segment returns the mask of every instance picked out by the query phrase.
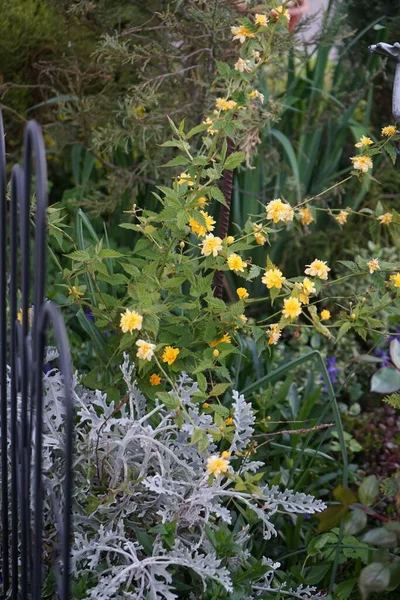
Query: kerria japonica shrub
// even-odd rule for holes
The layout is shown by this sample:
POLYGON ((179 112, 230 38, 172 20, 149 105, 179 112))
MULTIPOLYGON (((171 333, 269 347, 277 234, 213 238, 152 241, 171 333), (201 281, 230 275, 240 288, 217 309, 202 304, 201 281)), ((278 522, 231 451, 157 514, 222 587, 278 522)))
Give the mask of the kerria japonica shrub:
MULTIPOLYGON (((255 418, 251 404, 235 391, 232 395, 233 433, 223 449, 214 441, 212 433, 219 431, 211 415, 200 413, 198 404, 192 399, 199 385, 182 372, 175 391, 185 409, 182 425, 178 426, 175 413, 157 400, 150 410, 134 378, 134 366, 125 354, 121 370, 127 392, 120 403, 109 402, 105 393, 84 388, 76 374, 74 379, 75 427, 72 564, 73 596, 80 599, 103 600, 122 598, 133 600, 173 600, 177 598, 229 598, 233 595, 250 600, 272 593, 308 600, 324 597, 313 588, 301 586, 292 590, 286 583, 280 564, 265 557, 257 561, 251 554, 253 538, 246 516, 251 515, 261 523, 265 541, 277 535, 273 515, 321 512, 326 507, 323 503, 306 494, 280 489, 263 481, 262 462, 251 460, 245 451, 251 440, 255 418), (194 428, 207 432, 209 446, 201 448, 192 440, 194 428), (225 544, 223 553, 218 551, 221 535, 225 544), (242 573, 248 570, 245 580, 242 573)), ((63 466, 63 387, 61 375, 55 368, 44 375, 45 398, 43 462, 46 496, 44 515, 44 542, 51 548, 56 526, 51 510, 51 494, 61 493, 63 466)), ((49 568, 46 584, 51 590, 51 572, 49 568)))

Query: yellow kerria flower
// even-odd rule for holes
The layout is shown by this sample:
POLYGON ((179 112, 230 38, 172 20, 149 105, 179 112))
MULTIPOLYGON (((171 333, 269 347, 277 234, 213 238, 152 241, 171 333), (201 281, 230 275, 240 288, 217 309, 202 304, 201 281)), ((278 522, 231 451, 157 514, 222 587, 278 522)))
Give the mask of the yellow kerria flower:
POLYGON ((392 126, 387 126, 382 128, 381 132, 383 136, 388 136, 388 137, 393 135, 397 132, 396 127, 391 125, 392 126))
POLYGON ((217 476, 223 474, 227 472, 229 468, 229 461, 221 456, 214 455, 207 458, 207 471, 209 475, 217 476))
POLYGON ((317 277, 323 280, 328 280, 328 274, 331 269, 327 266, 326 261, 318 260, 320 259, 315 259, 310 265, 306 265, 308 268, 305 269, 305 274, 313 277, 317 277))
POLYGON ((266 205, 267 217, 269 219, 276 223, 280 221, 287 222, 293 220, 294 212, 292 208, 289 204, 282 202, 282 200, 278 198, 270 202, 266 205))
POLYGON ((233 419, 232 417, 228 417, 225 421, 226 425, 230 426, 231 425, 233 424, 233 419))
POLYGON ((309 225, 312 221, 313 223, 314 219, 310 211, 306 206, 305 208, 299 209, 299 214, 301 218, 301 222, 303 226, 309 225))
POLYGON ((197 202, 201 208, 204 208, 208 203, 208 201, 206 197, 202 196, 197 199, 197 202))
POLYGON ((239 58, 235 64, 234 67, 238 72, 251 72, 251 66, 250 61, 239 58))
POLYGON ((285 16, 289 23, 290 19, 290 15, 289 10, 284 8, 283 6, 279 6, 272 10, 271 13, 274 17, 285 16))
POLYGON ((271 324, 267 332, 267 335, 269 335, 268 344, 271 345, 277 344, 281 336, 281 331, 282 331, 279 325, 280 324, 271 324))
POLYGON ((135 311, 131 311, 127 309, 124 314, 121 315, 120 323, 120 327, 123 333, 131 332, 134 330, 141 330, 142 328, 143 317, 135 311))
POLYGON ((221 457, 223 458, 227 458, 226 459, 230 458, 231 454, 232 453, 228 451, 224 451, 221 453, 221 457))
POLYGON ((222 98, 218 98, 216 101, 216 108, 223 111, 230 110, 236 108, 237 104, 235 101, 222 98))
POLYGON ((204 242, 203 240, 201 254, 205 256, 213 255, 215 258, 222 249, 222 242, 221 238, 215 236, 211 233, 205 237, 204 242))
POLYGON ((373 144, 373 140, 370 138, 366 136, 362 136, 359 141, 355 145, 355 147, 359 148, 368 146, 373 144))
POLYGON ((246 38, 254 38, 255 34, 247 27, 243 25, 235 27, 231 27, 231 31, 233 35, 233 40, 239 39, 240 43, 244 43, 246 40, 246 38))
POLYGON ((254 236, 255 240, 258 245, 264 245, 267 240, 266 234, 265 236, 264 233, 262 225, 258 224, 257 224, 253 226, 253 228, 254 236))
POLYGON ((149 381, 152 386, 157 386, 161 383, 162 379, 161 378, 158 374, 154 373, 150 376, 149 381))
POLYGON ((282 311, 283 317, 293 319, 300 315, 302 311, 301 306, 301 302, 297 298, 291 297, 284 300, 284 307, 282 311))
POLYGON ((213 352, 213 356, 214 358, 218 358, 218 357, 220 353, 218 349, 214 349, 213 352))
POLYGON ((264 95, 260 92, 257 90, 252 90, 252 91, 248 93, 248 98, 251 99, 256 99, 260 101, 262 104, 264 101, 264 95))
POLYGON ((309 297, 311 293, 315 293, 316 289, 314 284, 310 279, 306 278, 305 277, 302 283, 296 283, 295 286, 300 291, 299 296, 298 296, 301 303, 307 305, 309 302, 309 297))
POLYGON ((236 272, 244 272, 245 269, 247 265, 246 264, 239 255, 235 254, 236 253, 232 253, 228 256, 227 261, 227 263, 230 270, 232 270, 236 272))
POLYGON ((396 273, 396 274, 390 276, 390 281, 392 281, 394 285, 394 287, 400 287, 400 273, 396 273))
POLYGON ((161 360, 166 363, 170 365, 174 363, 176 359, 180 352, 179 348, 174 348, 170 346, 166 346, 162 355, 161 360))
POLYGON ((255 17, 255 23, 258 25, 262 26, 266 26, 268 22, 268 19, 266 15, 262 14, 256 14, 255 17))
POLYGON ((273 268, 267 270, 262 278, 262 282, 266 285, 268 289, 274 288, 281 289, 283 284, 286 280, 281 271, 277 268, 273 268))
POLYGON ((206 402, 205 401, 202 405, 202 408, 206 409, 210 407, 210 404, 206 402))
POLYGON ((209 344, 210 347, 214 347, 220 344, 221 343, 231 343, 231 338, 228 334, 224 334, 221 339, 217 339, 213 341, 209 344))
POLYGON ((244 325, 246 323, 248 319, 247 318, 244 314, 239 314, 241 315, 237 315, 238 319, 240 319, 244 325))
POLYGON ((350 159, 353 163, 354 168, 363 172, 367 172, 368 170, 373 168, 373 164, 372 160, 369 156, 363 155, 358 155, 360 156, 351 157, 350 159))
POLYGON ((84 296, 84 293, 80 291, 79 291, 77 287, 73 285, 72 287, 68 289, 68 295, 73 295, 79 298, 80 297, 84 296))
POLYGON ((214 230, 214 226, 216 222, 206 211, 200 209, 200 213, 203 217, 206 225, 203 225, 194 218, 192 216, 189 220, 189 225, 191 228, 192 233, 196 234, 200 237, 205 237, 206 233, 214 230))
POLYGON ((373 259, 367 263, 367 265, 369 269, 370 274, 373 274, 376 270, 380 270, 379 260, 377 259, 373 259))
POLYGON ((328 320, 331 318, 331 314, 329 310, 325 309, 321 311, 320 316, 321 321, 328 320))
POLYGON ((235 241, 234 237, 232 236, 227 236, 226 238, 226 242, 228 246, 232 245, 235 241))
POLYGON ((138 347, 137 358, 149 361, 153 358, 156 345, 145 340, 141 339, 140 339, 136 341, 136 346, 138 347))
POLYGON ((181 173, 178 178, 178 184, 181 185, 185 183, 189 184, 187 185, 189 186, 193 186, 195 182, 194 181, 189 174, 183 173, 181 173))
POLYGON ((243 300, 249 297, 249 294, 246 288, 242 287, 238 287, 236 291, 238 296, 240 300, 243 300))
POLYGON ((211 134, 211 135, 217 133, 217 130, 212 127, 214 123, 214 122, 209 116, 204 122, 203 120, 203 124, 208 125, 207 132, 211 134))
POLYGON ((349 212, 345 210, 342 210, 335 218, 337 222, 341 225, 344 225, 347 221, 348 215, 349 217, 349 212))
POLYGON ((393 214, 389 212, 387 212, 377 217, 377 219, 381 224, 388 225, 392 223, 393 219, 393 214))

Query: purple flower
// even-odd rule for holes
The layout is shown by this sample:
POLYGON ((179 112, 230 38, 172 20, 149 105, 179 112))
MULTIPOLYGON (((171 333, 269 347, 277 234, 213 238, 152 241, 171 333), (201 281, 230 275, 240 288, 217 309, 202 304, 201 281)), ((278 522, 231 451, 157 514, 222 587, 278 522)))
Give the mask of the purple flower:
POLYGON ((94 322, 94 317, 91 309, 90 308, 86 308, 84 312, 85 312, 86 317, 91 321, 94 322))
MULTIPOLYGON (((336 357, 332 356, 333 357, 327 357, 326 360, 327 372, 328 370, 329 377, 332 384, 336 382, 337 376, 340 370, 336 365, 337 360, 336 357)), ((323 390, 325 393, 328 391, 326 386, 324 383, 323 390)), ((323 378, 321 374, 320 378, 323 382, 324 380, 323 378)))
POLYGON ((50 373, 48 372, 52 370, 51 364, 50 366, 50 363, 46 363, 43 368, 45 374, 50 373))
POLYGON ((390 361, 390 357, 386 351, 385 350, 380 348, 376 348, 374 352, 374 356, 381 358, 381 364, 383 367, 388 366, 390 366, 391 362, 390 361))
POLYGON ((399 339, 400 335, 400 329, 396 329, 393 333, 394 334, 389 337, 389 341, 391 341, 395 339, 399 339))

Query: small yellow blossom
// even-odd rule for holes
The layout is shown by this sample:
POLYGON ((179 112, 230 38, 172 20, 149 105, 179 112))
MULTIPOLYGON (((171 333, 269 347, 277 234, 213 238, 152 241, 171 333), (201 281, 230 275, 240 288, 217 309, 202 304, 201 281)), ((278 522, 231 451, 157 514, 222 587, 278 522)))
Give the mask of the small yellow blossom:
POLYGON ((274 288, 281 289, 283 284, 286 280, 282 273, 278 268, 272 268, 267 270, 262 278, 262 282, 266 285, 268 289, 274 288))
POLYGON ((246 323, 248 319, 247 318, 244 314, 241 314, 237 316, 242 322, 244 324, 246 323))
POLYGON ((181 241, 179 244, 180 248, 183 249, 185 248, 185 242, 181 241))
POLYGON ((368 137, 363 135, 360 139, 355 145, 355 147, 359 148, 368 146, 373 144, 373 140, 372 139, 368 137))
POLYGON ((226 238, 226 242, 228 246, 233 244, 235 241, 234 237, 232 236, 227 236, 226 238))
POLYGON ((297 298, 292 297, 284 299, 284 307, 282 313, 285 318, 289 318, 291 319, 295 318, 300 315, 302 311, 301 306, 301 302, 297 298))
POLYGON ((306 265, 308 268, 305 269, 305 274, 313 277, 317 277, 323 280, 328 280, 328 274, 331 269, 327 266, 326 261, 318 260, 320 259, 315 259, 310 265, 306 265))
POLYGON ((120 323, 120 327, 123 333, 131 332, 134 330, 141 330, 142 328, 143 317, 135 311, 131 311, 127 309, 124 314, 121 315, 120 323))
POLYGON ((373 164, 372 160, 369 156, 363 155, 358 155, 360 156, 351 157, 350 159, 353 163, 354 168, 363 172, 366 173, 368 170, 373 168, 373 164))
POLYGON ((236 272, 244 272, 245 269, 247 265, 246 264, 239 255, 235 254, 236 253, 232 253, 228 256, 227 261, 227 263, 230 270, 232 270, 236 272))
POLYGON ((225 424, 229 426, 233 424, 233 419, 232 417, 228 417, 225 421, 225 424))
POLYGON ((194 218, 192 216, 189 220, 189 225, 191 228, 192 233, 196 234, 200 237, 205 237, 206 233, 214 230, 214 226, 216 222, 206 211, 200 209, 200 213, 203 217, 206 225, 203 225, 194 218))
POLYGON ((322 310, 320 315, 321 321, 325 320, 329 320, 331 318, 331 314, 329 310, 325 309, 323 310, 322 310))
POLYGON ((208 203, 208 201, 206 197, 202 196, 197 199, 197 202, 201 208, 204 208, 208 203))
POLYGON ((179 348, 174 348, 170 346, 166 346, 162 355, 161 360, 166 363, 170 365, 174 363, 176 359, 180 352, 179 348))
MULTIPOLYGON (((29 308, 28 311, 28 320, 30 325, 32 325, 33 313, 33 308, 29 308)), ((22 309, 20 309, 17 314, 17 319, 22 325, 23 317, 23 313, 22 309)))
POLYGON ((239 58, 235 64, 234 67, 238 72, 251 72, 251 65, 249 61, 241 58, 239 58))
POLYGON ((277 18, 280 16, 285 16, 289 23, 290 19, 290 14, 288 9, 286 9, 282 6, 278 6, 271 11, 271 15, 276 18, 277 18))
POLYGON ((161 382, 162 381, 160 376, 158 374, 154 373, 150 376, 149 381, 152 386, 158 386, 161 382))
POLYGON ((292 208, 289 204, 282 202, 282 200, 278 198, 271 201, 266 205, 267 217, 269 219, 276 223, 280 221, 287 222, 293 220, 294 212, 292 208))
POLYGON ((391 125, 392 126, 387 126, 382 128, 381 132, 383 136, 389 136, 387 137, 394 135, 396 132, 396 127, 391 125))
POLYGON ((244 43, 246 40, 246 38, 254 38, 255 34, 247 27, 243 25, 235 27, 231 27, 231 31, 233 35, 233 40, 239 39, 240 43, 244 43))
POLYGON ((227 111, 225 110, 230 110, 234 109, 237 105, 235 101, 222 98, 218 98, 216 101, 216 107, 217 109, 227 111))
POLYGON ((301 209, 300 208, 299 213, 301 218, 301 222, 304 226, 308 225, 312 222, 314 221, 313 217, 308 207, 306 207, 301 209))
POLYGON ((260 60, 260 56, 261 56, 259 51, 255 50, 253 50, 252 53, 252 55, 255 60, 255 61, 259 61, 260 60))
POLYGON ((389 212, 387 212, 377 217, 377 219, 381 224, 388 225, 392 223, 393 219, 393 214, 389 212))
POLYGON ((224 334, 222 337, 222 338, 212 341, 209 345, 211 346, 209 347, 214 347, 221 343, 231 343, 231 338, 228 334, 224 334))
POLYGON ((351 319, 354 320, 356 319, 356 315, 355 313, 351 313, 350 316, 351 319))
POLYGON ((380 270, 379 260, 376 258, 377 259, 373 259, 367 263, 367 265, 369 269, 370 274, 373 274, 376 270, 380 270))
POLYGON ((189 184, 187 185, 189 186, 193 186, 195 182, 194 181, 189 174, 185 173, 181 173, 178 178, 178 184, 181 185, 185 183, 189 184))
POLYGON ((212 127, 214 123, 214 122, 209 116, 204 122, 203 120, 203 124, 208 125, 207 132, 211 134, 213 134, 217 133, 217 130, 212 127))
POLYGON ((207 458, 207 470, 208 474, 217 476, 223 474, 227 472, 229 468, 229 461, 221 456, 214 455, 207 458))
POLYGON ((347 221, 348 215, 349 217, 349 212, 345 210, 341 210, 339 214, 335 217, 336 221, 341 225, 344 225, 347 221))
POLYGON ((208 256, 213 255, 215 258, 222 249, 222 241, 220 237, 216 237, 211 233, 206 236, 202 244, 201 255, 208 256))
POLYGON ((309 296, 317 291, 314 284, 309 278, 304 278, 303 283, 296 283, 295 286, 299 291, 299 299, 302 304, 309 304, 309 296))
POLYGON ((254 236, 255 240, 258 245, 264 245, 267 240, 266 234, 265 236, 264 233, 262 225, 257 224, 253 226, 253 228, 254 236))
POLYGON ((84 294, 83 292, 79 291, 77 287, 73 285, 72 287, 68 289, 68 293, 69 295, 73 295, 79 298, 80 296, 81 298, 84 294))
POLYGON ((394 287, 400 287, 400 273, 396 273, 396 274, 390 276, 390 281, 394 281, 393 282, 394 287))
POLYGON ((206 409, 210 407, 210 404, 206 402, 205 401, 202 405, 202 408, 206 409))
POLYGON ((213 352, 213 356, 214 358, 218 358, 218 357, 220 353, 218 349, 214 349, 213 352))
POLYGON ((136 346, 138 347, 138 351, 136 355, 138 358, 149 361, 153 358, 156 345, 146 341, 147 340, 140 339, 136 341, 136 346))
POLYGON ((248 95, 249 99, 256 99, 260 101, 262 104, 264 101, 264 95, 260 92, 257 90, 252 90, 248 95))
POLYGON ((262 14, 256 14, 255 17, 255 23, 258 25, 262 26, 266 26, 268 22, 268 19, 266 15, 262 14))
POLYGON ((231 454, 229 451, 224 451, 221 453, 221 457, 226 459, 230 458, 231 454))
POLYGON ((238 287, 236 291, 238 296, 240 300, 243 300, 249 297, 249 294, 246 288, 242 287, 238 287))
POLYGON ((269 335, 268 344, 271 345, 277 344, 281 336, 281 331, 282 331, 279 325, 280 324, 271 324, 267 332, 267 335, 269 335))

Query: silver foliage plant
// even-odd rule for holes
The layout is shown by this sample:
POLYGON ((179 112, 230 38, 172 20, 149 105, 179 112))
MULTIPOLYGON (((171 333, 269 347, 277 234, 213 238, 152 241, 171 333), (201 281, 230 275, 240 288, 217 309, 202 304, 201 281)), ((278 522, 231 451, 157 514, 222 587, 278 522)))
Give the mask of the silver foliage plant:
MULTIPOLYGON (((211 415, 201 413, 193 397, 198 385, 182 373, 176 391, 185 409, 183 426, 178 426, 174 414, 159 402, 150 410, 134 379, 134 367, 125 354, 121 370, 128 391, 119 404, 109 401, 103 392, 86 389, 75 375, 74 392, 76 415, 74 486, 72 567, 74 579, 86 581, 86 598, 93 600, 124 598, 131 600, 174 600, 180 596, 174 585, 174 575, 185 571, 195 573, 202 584, 191 592, 192 599, 209 598, 207 590, 224 589, 228 597, 232 593, 235 570, 247 568, 252 538, 248 527, 233 529, 235 504, 255 513, 262 524, 265 540, 277 535, 273 520, 275 513, 314 513, 324 510, 325 504, 309 495, 262 484, 257 495, 235 490, 229 473, 211 477, 207 471, 207 457, 220 454, 209 432, 217 428, 211 415), (237 552, 223 561, 216 554, 206 530, 217 531, 222 522, 231 527, 237 552), (207 450, 201 451, 190 441, 195 428, 204 428, 211 438, 207 450), (165 532, 172 523, 171 539, 165 532)), ((45 375, 44 471, 47 487, 53 493, 60 493, 63 462, 63 388, 60 373, 54 369, 45 375)), ((255 417, 250 403, 234 391, 233 404, 235 432, 231 442, 230 472, 256 472, 265 465, 259 461, 245 461, 233 453, 247 448, 254 430, 255 417)), ((253 599, 276 593, 306 600, 322 598, 312 587, 289 589, 278 581, 275 572, 280 565, 264 558, 265 569, 250 590, 253 599)), ((44 515, 49 541, 55 534, 50 508, 51 502, 49 493, 48 514, 44 515)))

